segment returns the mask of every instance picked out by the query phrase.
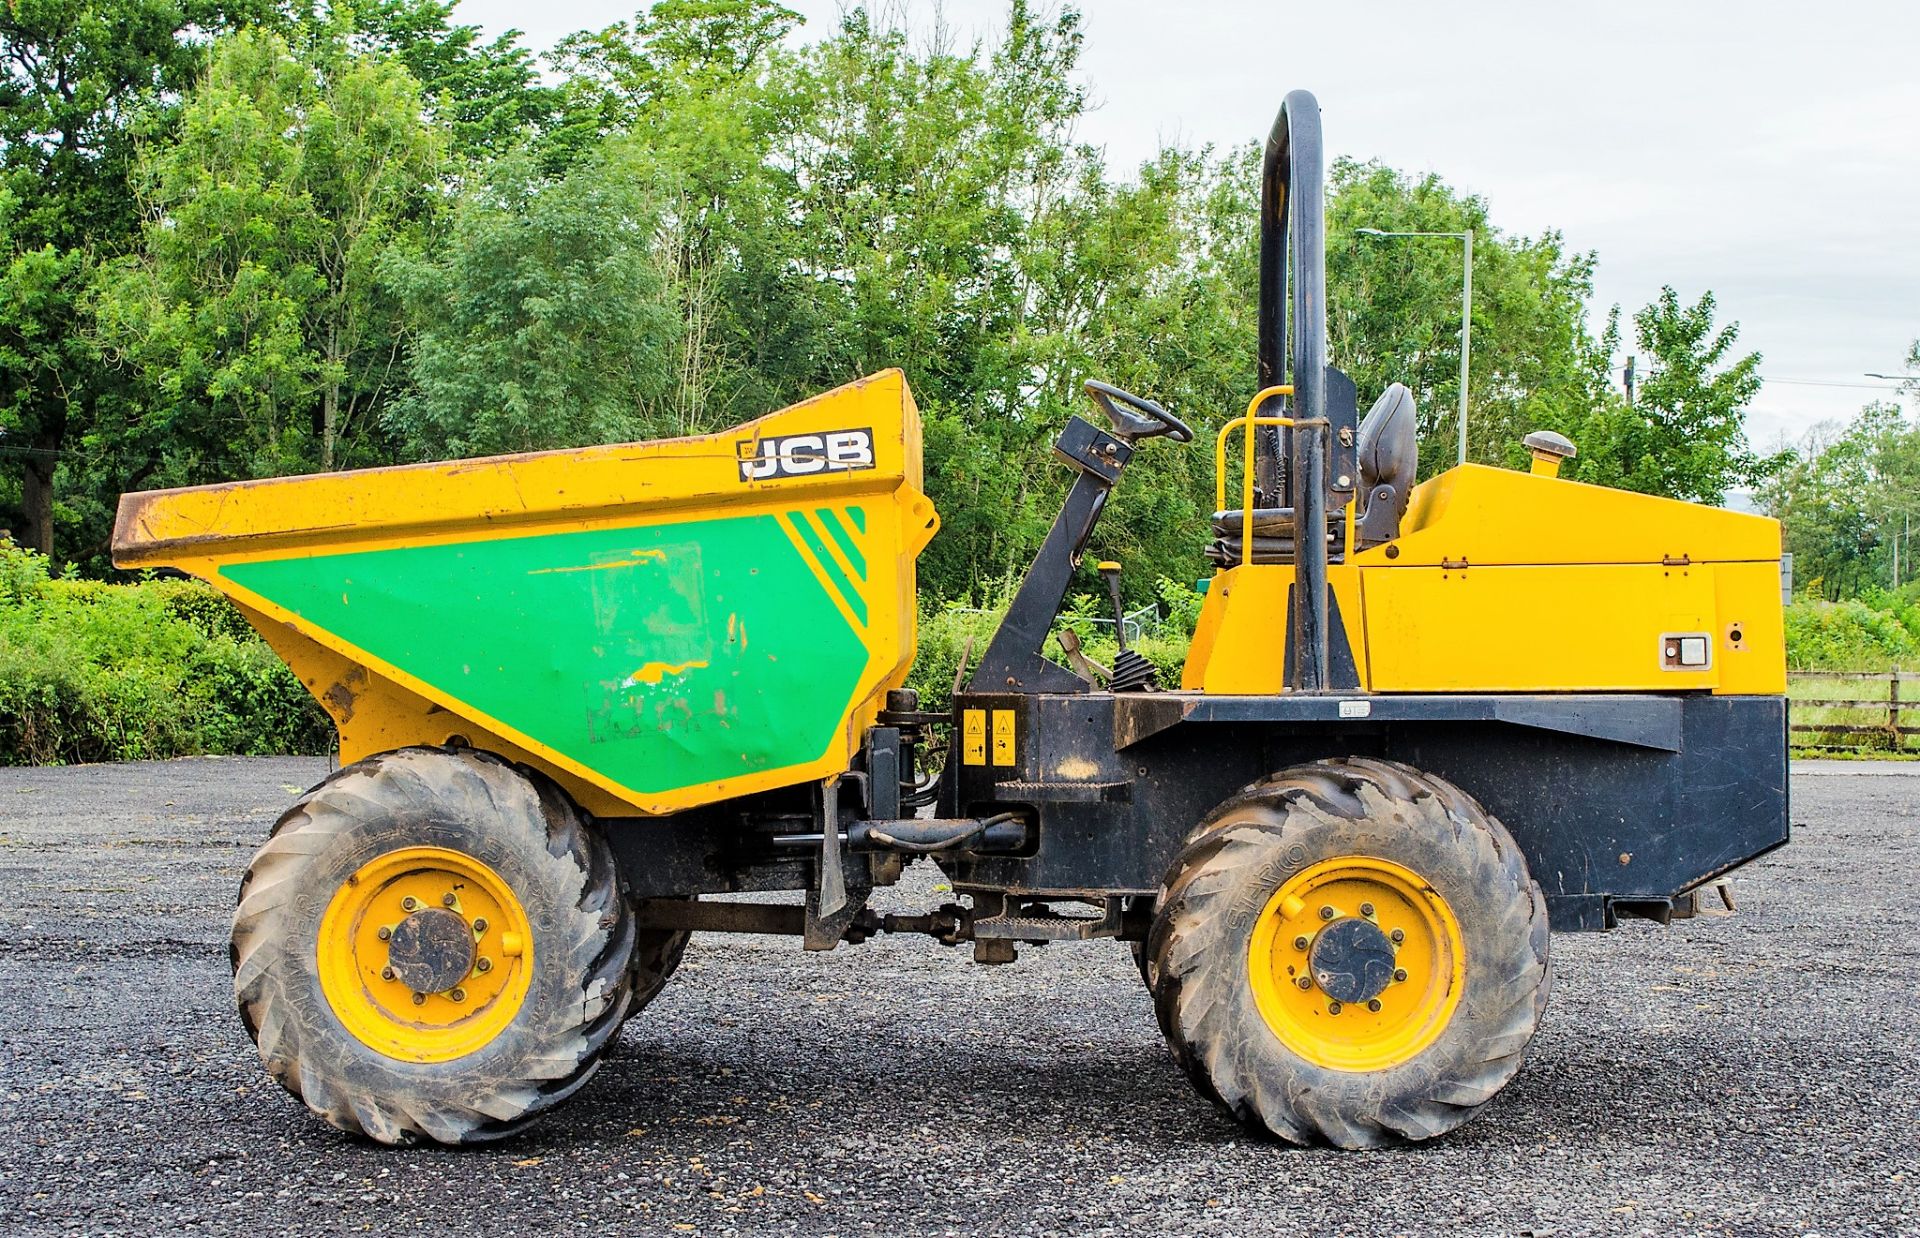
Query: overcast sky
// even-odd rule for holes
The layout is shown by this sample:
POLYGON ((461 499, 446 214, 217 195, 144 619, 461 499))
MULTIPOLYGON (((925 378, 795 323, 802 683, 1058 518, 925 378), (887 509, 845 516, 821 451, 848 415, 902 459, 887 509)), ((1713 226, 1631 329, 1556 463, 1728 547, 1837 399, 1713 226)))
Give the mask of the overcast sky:
MULTIPOLYGON (((1080 136, 1104 147, 1115 170, 1133 167, 1163 142, 1228 145, 1264 135, 1286 90, 1308 88, 1320 99, 1330 151, 1440 175, 1489 201, 1495 225, 1521 235, 1558 227, 1573 248, 1599 251, 1595 330, 1616 301, 1630 314, 1670 282, 1688 300, 1711 288, 1725 319, 1740 321, 1743 348, 1762 351, 1768 384, 1752 409, 1750 436, 1765 447, 1822 419, 1843 418, 1891 387, 1862 375, 1897 372, 1920 329, 1920 4, 1909 0, 1658 2, 1295 0, 1084 0, 1083 76, 1098 105, 1080 136)), ((633 12, 636 0, 464 0, 456 16, 496 32, 517 26, 539 50, 573 29, 602 27, 633 12)), ((1003 20, 1006 0, 916 0, 905 7, 915 25, 929 24, 937 11, 955 31, 991 39, 1003 20)), ((839 0, 784 0, 809 18, 803 40, 830 34, 843 7, 839 0)))

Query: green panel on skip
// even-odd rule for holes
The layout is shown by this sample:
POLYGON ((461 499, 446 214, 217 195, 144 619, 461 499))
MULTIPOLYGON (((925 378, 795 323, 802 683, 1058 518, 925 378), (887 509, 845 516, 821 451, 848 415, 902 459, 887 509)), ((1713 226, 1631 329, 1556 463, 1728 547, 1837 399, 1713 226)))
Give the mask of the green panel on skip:
POLYGON ((639 793, 660 793, 818 759, 832 741, 867 659, 867 650, 773 516, 758 515, 636 528, 595 530, 314 556, 228 565, 227 578, 481 713, 639 793))

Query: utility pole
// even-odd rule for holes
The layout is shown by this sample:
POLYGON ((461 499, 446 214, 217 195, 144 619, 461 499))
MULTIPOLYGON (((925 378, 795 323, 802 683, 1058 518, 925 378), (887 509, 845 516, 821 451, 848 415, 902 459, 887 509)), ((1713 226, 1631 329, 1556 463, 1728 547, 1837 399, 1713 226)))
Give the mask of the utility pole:
POLYGON ((1635 355, 1628 355, 1624 371, 1624 384, 1627 404, 1632 408, 1635 398, 1635 371, 1636 359, 1635 355))
POLYGON ((1467 459, 1468 397, 1472 288, 1473 250, 1474 233, 1469 229, 1462 234, 1464 245, 1463 299, 1462 312, 1459 384, 1458 445, 1458 464, 1465 464, 1467 459))

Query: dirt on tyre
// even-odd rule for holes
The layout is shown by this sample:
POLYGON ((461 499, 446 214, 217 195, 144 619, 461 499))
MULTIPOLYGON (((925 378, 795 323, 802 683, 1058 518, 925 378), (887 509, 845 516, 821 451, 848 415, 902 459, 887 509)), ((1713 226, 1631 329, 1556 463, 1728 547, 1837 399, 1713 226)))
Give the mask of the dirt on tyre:
POLYGON ((629 1008, 635 933, 609 849, 568 798, 548 781, 483 752, 420 748, 381 754, 337 771, 287 811, 248 867, 234 916, 231 951, 237 1005, 269 1074, 332 1126, 385 1143, 470 1143, 506 1136, 574 1093, 590 1076, 629 1008))
POLYGON ((1449 783, 1394 761, 1350 757, 1294 767, 1260 780, 1224 804, 1190 836, 1162 886, 1148 948, 1157 1015, 1177 1060, 1197 1087, 1245 1124, 1294 1143, 1364 1148, 1437 1136, 1465 1122, 1516 1074, 1544 1011, 1550 987, 1547 904, 1512 837, 1474 799, 1449 783))
POLYGON ((641 929, 636 934, 630 970, 630 997, 623 1023, 638 1014, 657 996, 680 965, 691 934, 687 930, 641 929))

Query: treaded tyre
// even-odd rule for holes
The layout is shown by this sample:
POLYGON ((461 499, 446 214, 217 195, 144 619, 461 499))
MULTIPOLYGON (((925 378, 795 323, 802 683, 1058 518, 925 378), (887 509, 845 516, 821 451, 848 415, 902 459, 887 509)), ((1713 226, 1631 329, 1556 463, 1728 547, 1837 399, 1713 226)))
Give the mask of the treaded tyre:
POLYGON ((628 1009, 635 933, 609 850, 559 788, 488 753, 413 747, 375 756, 335 772, 284 813, 242 880, 230 951, 238 1007, 269 1074, 333 1126, 384 1143, 472 1143, 506 1136, 574 1093, 590 1076, 628 1009))
POLYGON ((1437 1136, 1465 1122, 1514 1076, 1543 1015, 1550 987, 1546 902, 1509 833, 1463 790, 1400 763, 1350 757, 1290 768, 1243 789, 1192 833, 1163 884, 1148 945, 1157 1015, 1176 1058, 1195 1085, 1245 1124, 1294 1143, 1364 1148, 1437 1136))
POLYGON ((636 1015, 656 997, 680 965, 691 934, 686 930, 643 929, 636 933, 630 973, 630 997, 623 1023, 636 1015))

